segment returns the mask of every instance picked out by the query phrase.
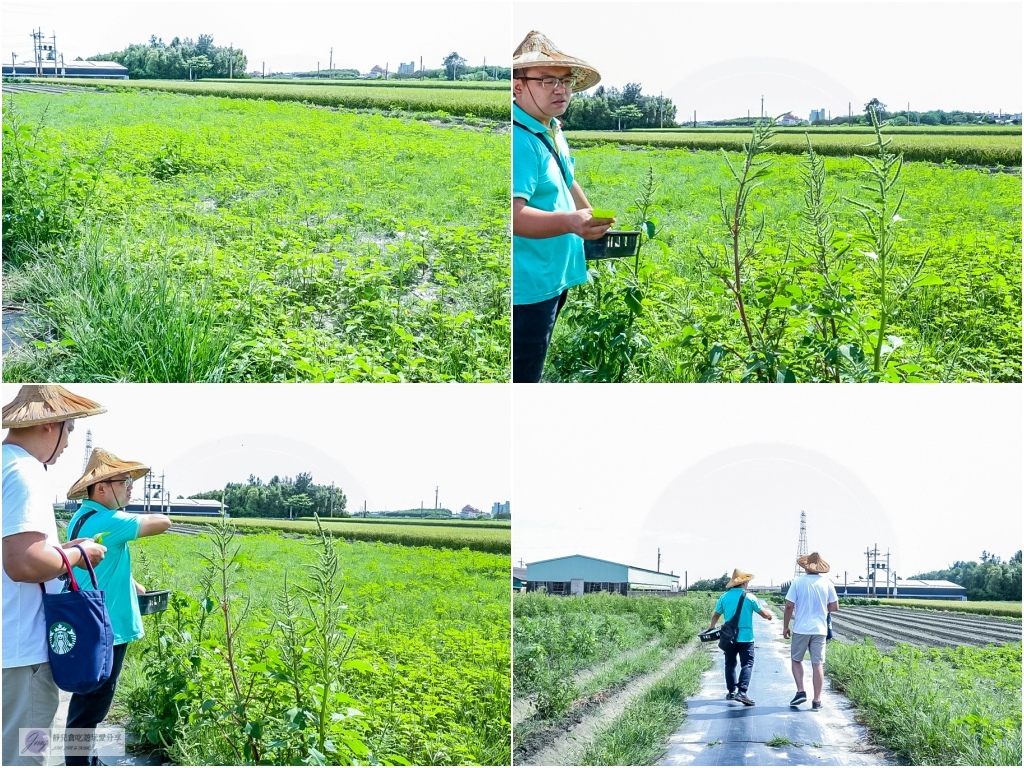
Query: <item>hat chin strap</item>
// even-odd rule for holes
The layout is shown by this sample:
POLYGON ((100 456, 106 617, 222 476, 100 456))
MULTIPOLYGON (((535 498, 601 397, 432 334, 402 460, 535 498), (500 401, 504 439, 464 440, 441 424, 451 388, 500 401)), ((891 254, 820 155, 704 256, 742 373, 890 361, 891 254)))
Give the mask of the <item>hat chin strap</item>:
POLYGON ((63 434, 66 422, 62 421, 60 424, 57 441, 53 450, 48 459, 43 462, 44 471, 46 471, 50 462, 53 461, 58 451, 63 434))

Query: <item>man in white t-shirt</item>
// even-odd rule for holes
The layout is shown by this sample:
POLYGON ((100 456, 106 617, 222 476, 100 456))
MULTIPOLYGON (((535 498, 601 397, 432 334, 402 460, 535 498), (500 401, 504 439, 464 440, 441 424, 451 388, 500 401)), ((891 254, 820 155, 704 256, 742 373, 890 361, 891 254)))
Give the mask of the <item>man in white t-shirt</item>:
MULTIPOLYGON (((61 576, 65 571, 64 561, 54 549, 60 546, 52 504, 45 488, 45 467, 55 463, 66 447, 76 419, 106 412, 99 404, 54 385, 24 385, 2 412, 2 427, 9 430, 2 446, 2 599, 2 765, 44 765, 43 755, 20 755, 20 729, 50 728, 59 703, 59 693, 50 671, 45 624, 39 583, 44 583, 48 593, 62 590, 61 576)), ((88 539, 79 539, 62 546, 71 565, 82 564, 82 553, 71 545, 79 543, 94 566, 103 559, 106 548, 88 539)))
POLYGON ((791 649, 791 665, 797 692, 789 704, 795 708, 807 700, 804 684, 803 658, 809 650, 811 656, 813 689, 812 711, 821 710, 821 694, 824 678, 823 668, 825 654, 828 614, 838 610, 838 597, 834 586, 825 575, 831 568, 816 551, 808 555, 798 558, 797 563, 805 570, 805 574, 795 579, 787 592, 783 625, 783 636, 788 639, 792 634, 791 649))

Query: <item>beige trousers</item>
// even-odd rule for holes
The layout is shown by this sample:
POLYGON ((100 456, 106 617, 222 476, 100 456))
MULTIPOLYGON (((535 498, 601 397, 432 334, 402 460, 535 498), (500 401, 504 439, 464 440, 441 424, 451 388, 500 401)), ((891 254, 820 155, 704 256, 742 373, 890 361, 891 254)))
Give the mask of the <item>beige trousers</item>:
POLYGON ((50 664, 46 662, 35 665, 2 669, 2 766, 33 765, 46 765, 46 759, 42 756, 19 756, 19 728, 50 728, 59 705, 59 691, 51 676, 50 664))

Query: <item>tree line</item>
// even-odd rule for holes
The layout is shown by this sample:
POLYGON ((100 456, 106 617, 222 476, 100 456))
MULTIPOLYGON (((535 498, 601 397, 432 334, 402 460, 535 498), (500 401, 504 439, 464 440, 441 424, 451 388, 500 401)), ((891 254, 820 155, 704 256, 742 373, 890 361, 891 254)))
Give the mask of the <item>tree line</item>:
POLYGON ((169 44, 153 35, 147 44, 131 44, 124 50, 90 56, 87 60, 114 61, 126 67, 131 79, 195 79, 201 77, 244 77, 247 64, 247 57, 241 48, 215 46, 211 35, 202 34, 196 39, 174 37, 169 44))
POLYGON ((190 498, 221 500, 227 507, 231 517, 278 518, 309 516, 315 513, 323 517, 349 517, 346 495, 342 489, 334 486, 314 484, 311 473, 301 472, 295 478, 274 476, 266 483, 252 474, 246 483, 230 483, 223 489, 193 494, 190 498))
POLYGON ((642 94, 641 83, 628 83, 621 89, 600 85, 591 93, 585 92, 574 96, 562 118, 565 130, 623 130, 629 128, 675 127, 676 107, 669 98, 642 94))
POLYGON ((986 551, 981 554, 981 563, 974 561, 958 561, 948 568, 915 575, 909 578, 931 580, 947 580, 966 588, 968 600, 1017 601, 1022 600, 1022 551, 1018 550, 1008 562, 1003 562, 1001 558, 986 551))

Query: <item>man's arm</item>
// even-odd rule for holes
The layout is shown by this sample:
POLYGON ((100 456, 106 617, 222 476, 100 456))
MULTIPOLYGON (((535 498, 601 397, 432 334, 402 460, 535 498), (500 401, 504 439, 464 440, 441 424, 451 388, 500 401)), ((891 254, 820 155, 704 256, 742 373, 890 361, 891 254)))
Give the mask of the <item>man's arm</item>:
POLYGON ((773 613, 765 606, 758 611, 758 614, 764 618, 772 621, 775 617, 773 613))
POLYGON ((171 524, 171 520, 168 516, 161 514, 148 514, 141 516, 138 537, 141 538, 160 534, 168 530, 171 524))
MULTIPOLYGON (((534 239, 540 239, 554 237, 566 234, 575 234, 586 240, 594 240, 603 237, 615 219, 598 219, 593 217, 592 210, 587 202, 587 207, 571 212, 554 212, 544 211, 526 206, 526 199, 515 197, 513 201, 513 214, 512 219, 514 235, 534 239)), ((574 181, 573 189, 579 187, 574 181)))
MULTIPOLYGON (((33 531, 27 531, 2 538, 3 569, 14 582, 39 583, 55 578, 66 571, 64 563, 59 554, 53 550, 53 546, 47 544, 45 534, 33 531)), ((106 550, 105 546, 97 544, 90 539, 77 539, 62 546, 72 566, 84 566, 81 552, 73 545, 81 544, 93 565, 97 565, 103 558, 106 550)))
POLYGON ((712 615, 708 630, 714 629, 719 619, 721 618, 721 614, 716 611, 712 615))
POLYGON ((831 613, 838 612, 838 603, 839 602, 836 601, 828 603, 827 608, 828 612, 831 613))
POLYGON ((788 600, 785 603, 783 623, 783 638, 790 638, 790 631, 789 626, 793 616, 794 608, 794 604, 788 600))

